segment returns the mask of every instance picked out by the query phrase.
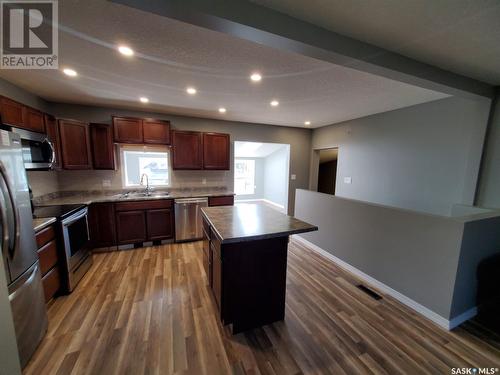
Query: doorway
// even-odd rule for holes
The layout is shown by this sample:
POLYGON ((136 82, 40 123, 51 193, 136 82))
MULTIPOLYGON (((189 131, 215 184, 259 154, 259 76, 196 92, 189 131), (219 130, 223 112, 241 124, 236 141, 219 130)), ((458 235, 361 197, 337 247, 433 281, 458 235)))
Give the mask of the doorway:
POLYGON ((290 145, 286 144, 265 143, 259 142, 249 142, 235 141, 234 176, 234 190, 236 195, 235 199, 237 202, 252 201, 259 201, 271 205, 281 211, 286 213, 288 209, 288 184, 290 149, 290 145))
POLYGON ((338 148, 331 148, 329 149, 325 149, 319 150, 319 163, 317 185, 317 191, 323 193, 328 194, 335 195, 336 191, 337 168, 338 160, 338 148))

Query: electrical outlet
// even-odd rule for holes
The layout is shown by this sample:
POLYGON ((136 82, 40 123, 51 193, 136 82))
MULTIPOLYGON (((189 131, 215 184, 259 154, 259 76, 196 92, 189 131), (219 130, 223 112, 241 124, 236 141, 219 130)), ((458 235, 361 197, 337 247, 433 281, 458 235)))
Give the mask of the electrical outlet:
POLYGON ((111 180, 104 179, 106 180, 102 180, 102 186, 105 187, 111 187, 111 180))
POLYGON ((352 182, 352 178, 350 177, 344 177, 344 183, 347 184, 351 184, 352 182))
POLYGON ((202 180, 202 184, 205 185, 206 185, 207 181, 206 178, 203 178, 202 180))
POLYGON ((296 174, 291 174, 291 180, 296 180, 296 174))

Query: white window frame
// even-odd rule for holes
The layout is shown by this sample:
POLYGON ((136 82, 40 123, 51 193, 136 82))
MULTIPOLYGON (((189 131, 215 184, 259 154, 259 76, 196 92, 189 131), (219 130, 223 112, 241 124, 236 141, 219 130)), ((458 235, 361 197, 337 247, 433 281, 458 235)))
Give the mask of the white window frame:
MULTIPOLYGON (((256 188, 255 184, 256 176, 256 159, 252 158, 235 158, 234 162, 235 164, 240 161, 241 161, 247 162, 252 161, 254 166, 253 174, 254 172, 253 179, 253 183, 252 188, 253 186, 253 192, 251 193, 247 193, 243 194, 239 193, 236 192, 236 183, 235 186, 235 192, 237 196, 246 196, 255 195, 256 193, 256 188)), ((235 172, 235 178, 234 176, 235 181, 235 183, 237 178, 236 175, 236 167, 234 168, 235 172)))
POLYGON ((172 171, 171 166, 171 161, 170 148, 166 146, 157 146, 135 145, 130 145, 121 144, 119 147, 120 159, 122 182, 122 187, 125 188, 130 189, 142 187, 142 185, 138 184, 127 184, 128 180, 125 152, 152 153, 162 153, 166 154, 167 158, 167 184, 150 184, 150 187, 156 188, 169 187, 171 184, 172 171))

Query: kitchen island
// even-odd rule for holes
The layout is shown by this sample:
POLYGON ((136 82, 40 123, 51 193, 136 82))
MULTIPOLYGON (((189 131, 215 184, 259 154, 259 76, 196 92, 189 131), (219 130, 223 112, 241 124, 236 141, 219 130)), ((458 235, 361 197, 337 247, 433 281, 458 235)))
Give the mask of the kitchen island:
POLYGON ((284 319, 285 307, 287 255, 289 236, 293 234, 315 231, 317 227, 281 213, 273 208, 260 204, 238 204, 234 206, 202 208, 204 232, 203 261, 208 281, 219 310, 219 316, 223 324, 231 324, 234 334, 284 319))

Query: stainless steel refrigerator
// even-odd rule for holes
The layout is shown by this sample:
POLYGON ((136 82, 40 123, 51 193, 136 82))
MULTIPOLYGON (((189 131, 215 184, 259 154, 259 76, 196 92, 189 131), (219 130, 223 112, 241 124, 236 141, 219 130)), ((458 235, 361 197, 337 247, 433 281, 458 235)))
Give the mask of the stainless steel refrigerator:
POLYGON ((0 210, 1 218, 0 233, 2 253, 7 280, 9 297, 16 335, 19 354, 22 368, 26 365, 43 337, 47 329, 47 318, 36 245, 29 194, 28 182, 23 160, 21 141, 19 135, 0 129, 0 210))

